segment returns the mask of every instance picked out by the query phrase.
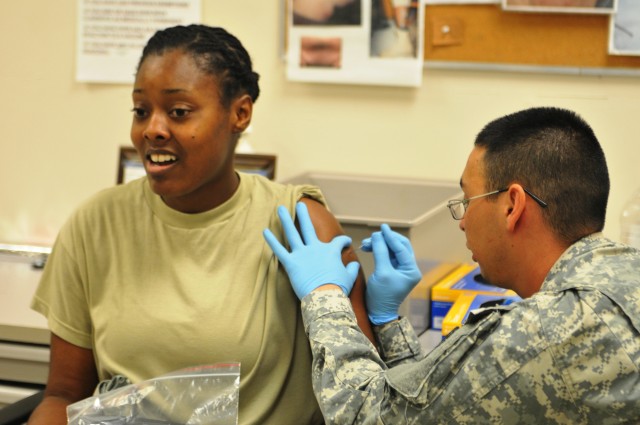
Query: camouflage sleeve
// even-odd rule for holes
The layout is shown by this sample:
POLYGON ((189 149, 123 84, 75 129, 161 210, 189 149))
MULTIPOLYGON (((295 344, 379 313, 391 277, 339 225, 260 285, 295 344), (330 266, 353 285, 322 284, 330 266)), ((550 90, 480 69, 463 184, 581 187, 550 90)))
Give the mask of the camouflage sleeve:
MULTIPOLYGON (((302 310, 305 329, 309 338, 313 355, 312 379, 315 392, 327 424, 340 424, 401 423, 405 424, 454 423, 449 397, 441 397, 444 391, 443 385, 451 379, 452 373, 477 341, 495 325, 498 313, 485 318, 478 327, 456 330, 454 338, 449 338, 427 356, 419 359, 410 354, 412 342, 389 343, 386 355, 393 361, 402 363, 390 369, 380 357, 374 347, 359 329, 348 299, 340 290, 314 291, 302 300, 302 310)), ((380 330, 378 337, 394 339, 403 325, 402 320, 380 330)), ((458 394, 456 399, 465 400, 464 395, 458 394)), ((463 391, 468 389, 457 387, 463 391)))
MULTIPOLYGON (((359 329, 348 298, 340 290, 314 291, 302 300, 303 318, 313 354, 312 379, 315 393, 327 424, 414 423, 430 423, 421 421, 426 412, 430 416, 443 419, 448 414, 442 406, 434 405, 432 410, 428 408, 442 392, 440 385, 448 379, 452 366, 460 360, 473 342, 473 338, 462 337, 457 344, 453 338, 443 343, 438 355, 420 359, 419 363, 407 362, 391 369, 382 360, 374 347, 359 329), (412 421, 408 421, 408 409, 420 413, 412 414, 412 421), (438 365, 440 361, 452 355, 453 350, 453 358, 438 365)), ((389 355, 399 361, 405 355, 410 355, 404 359, 414 358, 401 347, 406 347, 405 343, 395 344, 391 342, 389 355)), ((402 325, 401 321, 386 327, 392 339, 402 325)))
POLYGON ((358 327, 349 300, 341 291, 335 290, 313 291, 302 300, 302 309, 306 332, 309 337, 313 354, 312 379, 315 393, 327 423, 353 424, 358 423, 368 423, 366 419, 360 416, 361 412, 370 417, 379 417, 376 413, 385 396, 384 372, 387 368, 374 347, 358 327))
POLYGON ((393 321, 373 328, 378 342, 381 355, 387 366, 392 367, 404 363, 415 362, 422 354, 422 347, 412 326, 406 318, 402 318, 399 320, 393 321))

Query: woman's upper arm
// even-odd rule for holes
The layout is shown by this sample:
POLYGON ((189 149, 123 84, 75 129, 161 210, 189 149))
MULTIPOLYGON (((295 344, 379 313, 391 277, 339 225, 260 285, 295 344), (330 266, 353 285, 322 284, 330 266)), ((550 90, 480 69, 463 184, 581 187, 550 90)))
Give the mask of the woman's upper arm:
POLYGON ((44 424, 66 424, 66 406, 75 402, 91 396, 98 382, 97 370, 92 350, 79 347, 68 342, 52 333, 51 338, 50 365, 49 374, 43 400, 30 418, 29 425, 44 424))
MULTIPOLYGON (((320 203, 310 198, 302 198, 302 202, 306 204, 308 210, 319 240, 326 242, 330 241, 336 236, 344 234, 343 230, 336 218, 320 203)), ((360 328, 375 346, 375 338, 367 315, 365 301, 365 278, 361 267, 349 297, 360 328)), ((351 246, 342 252, 342 258, 345 265, 353 261, 359 261, 353 246, 351 246)))

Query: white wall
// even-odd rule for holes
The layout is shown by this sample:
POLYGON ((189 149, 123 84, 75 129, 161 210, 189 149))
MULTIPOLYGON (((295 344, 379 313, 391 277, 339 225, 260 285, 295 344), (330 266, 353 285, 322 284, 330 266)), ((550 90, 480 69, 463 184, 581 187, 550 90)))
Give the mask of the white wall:
MULTIPOLYGON (((609 163, 612 187, 605 234, 615 239, 619 237, 619 216, 624 202, 640 182, 640 145, 637 141, 640 122, 640 78, 581 76, 474 71, 425 70, 423 86, 417 89, 292 83, 285 79, 285 65, 280 56, 281 21, 279 0, 203 0, 203 23, 224 26, 240 38, 252 55, 256 69, 261 75, 262 93, 255 107, 251 144, 256 151, 278 154, 278 179, 313 170, 411 177, 458 181, 476 133, 492 118, 530 106, 551 105, 573 109, 591 123, 603 146, 609 163)), ((0 242, 51 243, 62 223, 78 203, 100 189, 115 184, 118 146, 129 143, 130 86, 83 84, 74 82, 76 0, 25 0, 4 3, 0 20, 0 80, 2 133, 0 151, 5 159, 0 171, 0 242)))

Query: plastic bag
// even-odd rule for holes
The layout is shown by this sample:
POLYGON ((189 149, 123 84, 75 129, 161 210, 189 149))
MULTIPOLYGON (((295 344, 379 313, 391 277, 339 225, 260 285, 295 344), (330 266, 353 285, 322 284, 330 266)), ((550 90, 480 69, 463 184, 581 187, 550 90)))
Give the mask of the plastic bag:
POLYGON ((195 425, 204 424, 227 425, 237 425, 238 419, 240 363, 225 363, 188 368, 135 384, 127 385, 67 406, 68 425, 123 425, 136 424, 195 425))

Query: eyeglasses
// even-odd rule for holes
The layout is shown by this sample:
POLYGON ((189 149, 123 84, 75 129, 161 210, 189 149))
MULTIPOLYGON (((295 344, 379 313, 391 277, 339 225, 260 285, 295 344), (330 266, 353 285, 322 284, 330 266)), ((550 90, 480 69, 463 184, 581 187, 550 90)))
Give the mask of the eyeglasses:
MULTIPOLYGON (((453 218, 456 220, 461 220, 464 216, 468 205, 471 200, 477 199, 505 192, 509 189, 507 188, 493 191, 483 194, 474 196, 469 198, 458 200, 452 200, 448 201, 447 206, 449 209, 453 218)), ((522 189, 537 202, 542 208, 546 208, 548 204, 525 188, 522 189)))

